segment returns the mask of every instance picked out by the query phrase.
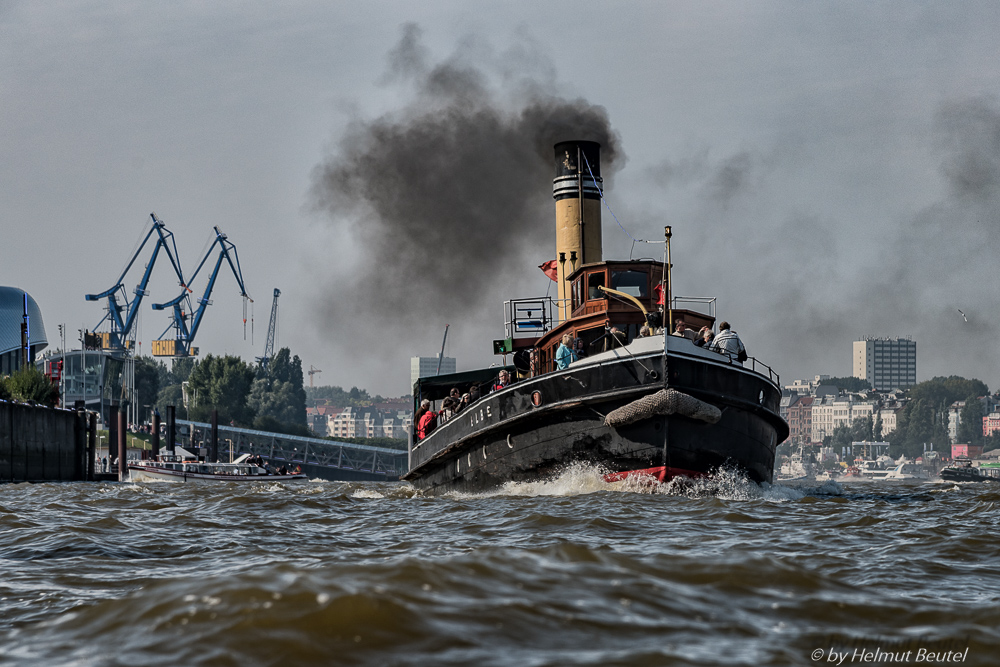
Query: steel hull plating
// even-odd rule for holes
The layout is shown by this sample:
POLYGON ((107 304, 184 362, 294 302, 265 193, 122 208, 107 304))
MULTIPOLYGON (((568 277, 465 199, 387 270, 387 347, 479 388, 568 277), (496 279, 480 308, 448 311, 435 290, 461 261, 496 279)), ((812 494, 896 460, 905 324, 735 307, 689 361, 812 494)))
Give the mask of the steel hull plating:
POLYGON ((422 440, 411 451, 410 471, 403 478, 419 488, 440 491, 482 491, 508 482, 535 481, 557 474, 568 465, 579 461, 597 465, 610 474, 654 468, 705 475, 724 465, 736 466, 757 482, 772 481, 775 446, 787 436, 787 424, 777 415, 781 391, 771 380, 682 340, 670 342, 668 386, 721 408, 723 417, 714 425, 677 415, 652 417, 621 428, 604 426, 604 417, 612 410, 663 388, 663 353, 625 354, 597 363, 575 364, 568 369, 526 380, 484 397, 422 440))

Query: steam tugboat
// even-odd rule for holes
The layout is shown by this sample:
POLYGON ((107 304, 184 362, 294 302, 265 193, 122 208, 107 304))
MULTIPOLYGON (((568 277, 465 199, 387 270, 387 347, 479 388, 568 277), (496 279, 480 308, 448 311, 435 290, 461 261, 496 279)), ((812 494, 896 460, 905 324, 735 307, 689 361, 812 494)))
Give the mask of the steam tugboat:
POLYGON ((741 470, 754 482, 772 482, 775 447, 788 436, 788 426, 779 415, 780 390, 777 374, 759 361, 698 346, 688 337, 667 334, 663 327, 679 319, 694 330, 715 325, 715 299, 673 298, 670 283, 670 228, 665 228, 666 260, 606 261, 602 258, 600 144, 578 140, 555 145, 556 254, 554 269, 559 298, 514 300, 506 303, 506 339, 494 341, 495 353, 512 356, 514 365, 502 367, 517 380, 504 387, 497 379, 499 367, 418 379, 412 390, 417 409, 425 399, 437 410, 453 390, 482 394, 424 437, 411 433, 408 472, 401 478, 424 490, 478 492, 511 482, 538 481, 558 474, 569 465, 580 461, 597 466, 609 481, 635 477, 663 482, 676 477, 706 477, 725 465, 741 470), (555 355, 566 334, 586 355, 560 369, 555 355))

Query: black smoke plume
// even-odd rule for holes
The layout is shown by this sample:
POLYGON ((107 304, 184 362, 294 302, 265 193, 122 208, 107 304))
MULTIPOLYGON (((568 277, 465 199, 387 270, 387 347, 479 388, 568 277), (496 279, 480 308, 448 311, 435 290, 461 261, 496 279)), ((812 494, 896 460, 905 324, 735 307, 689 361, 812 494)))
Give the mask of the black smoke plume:
POLYGON ((519 66, 533 59, 535 78, 530 74, 511 80, 501 66, 475 65, 469 52, 461 52, 443 62, 428 66, 418 27, 408 25, 389 56, 390 68, 384 81, 397 86, 413 86, 409 101, 399 110, 374 119, 356 119, 324 162, 316 168, 312 193, 316 205, 326 212, 338 232, 349 233, 360 253, 349 274, 336 276, 338 286, 324 314, 324 327, 336 335, 365 330, 368 344, 377 342, 380 331, 405 329, 418 342, 402 356, 435 354, 433 339, 412 334, 425 328, 439 333, 445 323, 482 330, 483 318, 491 318, 493 334, 476 343, 485 352, 492 338, 502 338, 502 300, 538 294, 518 294, 531 277, 538 286, 536 265, 554 257, 553 144, 574 138, 601 142, 603 172, 606 179, 621 161, 619 141, 603 108, 582 100, 557 97, 546 80, 547 62, 520 44, 516 50, 519 66))

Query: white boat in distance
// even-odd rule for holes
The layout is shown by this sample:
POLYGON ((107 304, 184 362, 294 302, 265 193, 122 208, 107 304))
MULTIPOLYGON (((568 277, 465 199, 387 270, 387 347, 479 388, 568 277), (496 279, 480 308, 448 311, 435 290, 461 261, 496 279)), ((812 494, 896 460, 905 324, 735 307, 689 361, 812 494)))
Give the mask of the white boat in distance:
POLYGON ((130 481, 135 482, 239 482, 243 483, 258 481, 305 481, 309 478, 304 473, 292 473, 278 474, 261 465, 249 462, 250 454, 244 454, 231 463, 210 463, 198 460, 196 456, 181 447, 176 447, 174 455, 162 455, 155 461, 135 461, 128 464, 130 481))
POLYGON ((928 475, 922 466, 901 458, 899 464, 894 464, 890 467, 881 467, 884 463, 881 456, 879 461, 864 461, 859 467, 862 480, 885 481, 923 480, 928 479, 928 475))

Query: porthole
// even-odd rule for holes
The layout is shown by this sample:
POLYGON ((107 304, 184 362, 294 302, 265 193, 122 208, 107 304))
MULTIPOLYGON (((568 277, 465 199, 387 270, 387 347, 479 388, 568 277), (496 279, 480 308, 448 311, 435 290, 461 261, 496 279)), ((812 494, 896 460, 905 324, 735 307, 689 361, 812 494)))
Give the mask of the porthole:
POLYGON ((532 393, 531 398, 532 404, 537 407, 541 405, 542 401, 542 397, 540 391, 537 390, 532 393))

